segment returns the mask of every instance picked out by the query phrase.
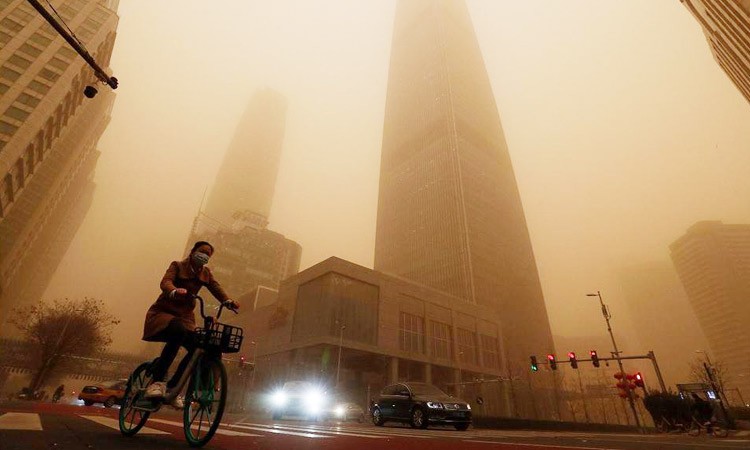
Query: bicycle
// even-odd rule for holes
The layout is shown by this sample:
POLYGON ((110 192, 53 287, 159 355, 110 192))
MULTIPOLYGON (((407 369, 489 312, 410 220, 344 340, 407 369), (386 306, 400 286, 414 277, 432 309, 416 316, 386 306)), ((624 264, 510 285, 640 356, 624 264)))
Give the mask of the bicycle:
MULTIPOLYGON (((243 329, 217 322, 225 305, 221 304, 215 318, 204 314, 204 302, 202 297, 196 295, 192 297, 200 302, 200 314, 204 321, 204 327, 195 329, 197 344, 191 359, 178 384, 167 392, 164 398, 154 399, 147 399, 143 397, 147 388, 153 380, 150 370, 156 360, 139 365, 129 377, 119 416, 119 429, 124 436, 134 436, 145 424, 151 414, 157 412, 163 404, 171 403, 183 389, 190 380, 185 398, 185 406, 183 414, 183 430, 188 444, 192 447, 201 447, 210 441, 218 428, 224 411, 227 395, 227 377, 226 370, 221 360, 222 353, 234 353, 239 352, 243 338, 243 329)), ((237 313, 234 309, 226 308, 237 313)))
POLYGON ((674 431, 682 433, 687 431, 687 427, 683 422, 678 419, 671 420, 664 416, 655 422, 655 427, 658 433, 669 433, 674 431))
POLYGON ((695 417, 693 417, 688 429, 688 435, 695 437, 699 435, 704 428, 707 434, 720 438, 727 437, 729 433, 728 428, 722 423, 716 420, 712 419, 706 422, 700 421, 695 417))

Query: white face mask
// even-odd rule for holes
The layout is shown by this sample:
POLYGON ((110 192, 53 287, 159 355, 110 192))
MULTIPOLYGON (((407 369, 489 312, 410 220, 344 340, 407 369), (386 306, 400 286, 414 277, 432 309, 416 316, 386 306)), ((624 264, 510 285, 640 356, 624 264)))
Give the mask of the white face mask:
POLYGON ((194 264, 199 267, 201 267, 208 263, 210 256, 204 253, 200 252, 196 252, 192 255, 191 259, 194 264))

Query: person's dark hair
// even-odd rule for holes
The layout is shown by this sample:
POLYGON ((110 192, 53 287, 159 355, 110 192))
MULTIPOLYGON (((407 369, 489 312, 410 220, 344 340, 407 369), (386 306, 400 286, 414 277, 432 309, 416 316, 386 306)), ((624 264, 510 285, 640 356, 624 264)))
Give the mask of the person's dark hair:
POLYGON ((214 253, 215 251, 213 245, 206 241, 196 241, 190 252, 190 254, 194 253, 198 248, 204 245, 208 245, 211 249, 211 252, 214 253))

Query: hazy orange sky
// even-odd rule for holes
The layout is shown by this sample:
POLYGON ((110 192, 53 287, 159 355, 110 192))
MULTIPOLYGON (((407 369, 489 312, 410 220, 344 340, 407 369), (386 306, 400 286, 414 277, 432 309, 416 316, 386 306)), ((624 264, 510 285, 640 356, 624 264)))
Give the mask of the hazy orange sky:
MULTIPOLYGON (((122 1, 119 8, 120 23, 111 66, 120 83, 112 120, 99 145, 102 154, 96 172, 97 189, 91 209, 47 291, 45 298, 90 296, 105 299, 123 322, 114 340, 117 350, 139 341, 144 312, 158 294, 158 281, 171 260, 181 258, 186 238, 205 189, 210 188, 232 134, 253 91, 268 85, 288 98, 287 133, 269 226, 303 245, 302 269, 334 255, 372 268, 382 127, 395 0, 296 0, 207 2, 162 0, 158 2, 122 1)), ((598 307, 583 294, 599 289, 612 307, 613 326, 625 334, 629 318, 616 276, 621 267, 669 258, 668 246, 697 220, 750 223, 750 106, 713 60, 698 23, 678 0, 531 2, 525 1, 467 0, 495 94, 520 189, 552 326, 555 335, 598 335, 606 332, 598 307)))

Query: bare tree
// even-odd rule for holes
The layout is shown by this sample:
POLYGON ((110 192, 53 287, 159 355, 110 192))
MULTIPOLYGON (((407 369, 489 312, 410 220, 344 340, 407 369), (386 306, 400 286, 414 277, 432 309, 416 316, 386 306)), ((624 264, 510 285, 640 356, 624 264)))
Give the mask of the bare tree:
POLYGON ((103 301, 90 298, 85 298, 79 301, 63 300, 56 300, 51 304, 42 302, 29 306, 13 309, 9 322, 19 329, 26 339, 35 344, 35 354, 27 356, 38 362, 36 372, 29 386, 34 391, 40 388, 51 372, 58 368, 66 355, 87 356, 104 351, 111 343, 112 328, 120 322, 115 317, 105 310, 103 301))
MULTIPOLYGON (((730 382, 730 375, 723 361, 719 360, 718 361, 714 360, 708 367, 713 376, 713 380, 716 384, 718 389, 723 393, 725 389, 725 385, 730 382)), ((709 385, 713 384, 704 365, 705 360, 701 358, 696 358, 689 363, 691 379, 694 382, 704 383, 709 385)))

